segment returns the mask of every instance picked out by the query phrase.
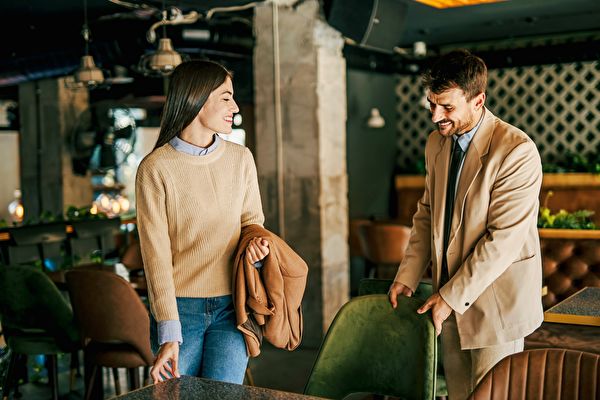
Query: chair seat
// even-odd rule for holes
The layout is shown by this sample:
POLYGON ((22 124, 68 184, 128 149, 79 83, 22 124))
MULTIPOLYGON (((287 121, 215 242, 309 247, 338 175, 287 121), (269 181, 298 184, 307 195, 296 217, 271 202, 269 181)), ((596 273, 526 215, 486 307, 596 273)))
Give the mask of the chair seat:
POLYGON ((101 343, 92 341, 86 346, 85 350, 89 355, 94 364, 105 367, 112 368, 134 368, 144 366, 148 366, 144 359, 134 347, 125 343, 101 343))
POLYGON ((55 354, 65 352, 60 349, 56 342, 52 337, 41 335, 35 335, 33 336, 11 336, 7 337, 7 343, 13 352, 26 355, 49 354, 55 354))

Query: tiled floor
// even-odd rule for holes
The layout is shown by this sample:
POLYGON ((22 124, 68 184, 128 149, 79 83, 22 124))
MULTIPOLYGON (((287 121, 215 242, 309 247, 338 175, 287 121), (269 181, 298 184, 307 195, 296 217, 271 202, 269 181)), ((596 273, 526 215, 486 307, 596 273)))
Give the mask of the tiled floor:
MULTIPOLYGON (((257 386, 298 393, 302 393, 317 354, 317 349, 300 348, 292 352, 276 349, 267 344, 262 347, 261 356, 250 360, 249 366, 254 383, 257 386)), ((76 379, 74 390, 69 393, 69 374, 68 369, 69 357, 65 356, 60 359, 59 390, 60 399, 73 400, 83 399, 84 395, 82 376, 76 379)), ((19 390, 22 394, 21 400, 46 400, 50 398, 50 387, 44 383, 28 383, 20 386, 19 390)), ((110 398, 115 396, 113 380, 109 370, 104 370, 105 398, 110 398)), ((121 384, 124 390, 127 382, 124 369, 120 374, 121 384)))

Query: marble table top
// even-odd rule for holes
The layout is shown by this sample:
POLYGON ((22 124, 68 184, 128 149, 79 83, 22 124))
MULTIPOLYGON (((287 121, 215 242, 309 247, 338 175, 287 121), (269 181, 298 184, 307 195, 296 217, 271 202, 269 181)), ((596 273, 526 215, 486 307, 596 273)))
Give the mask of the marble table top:
POLYGON ((580 290, 571 296, 547 310, 544 314, 544 321, 549 322, 574 324, 594 326, 600 326, 600 287, 587 287, 580 290))
POLYGON ((204 399, 237 400, 241 399, 256 400, 277 400, 281 399, 292 400, 302 400, 319 399, 315 397, 263 388, 240 385, 209 380, 195 377, 184 376, 177 379, 172 379, 153 385, 142 388, 128 393, 117 398, 124 400, 151 400, 158 399, 181 400, 204 399))

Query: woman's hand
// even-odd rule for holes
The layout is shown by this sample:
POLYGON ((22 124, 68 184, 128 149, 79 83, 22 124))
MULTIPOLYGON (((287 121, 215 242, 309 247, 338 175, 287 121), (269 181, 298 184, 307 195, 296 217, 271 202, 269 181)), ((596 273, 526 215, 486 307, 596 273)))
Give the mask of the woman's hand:
POLYGON ((245 252, 247 260, 252 264, 263 260, 269 253, 269 245, 268 241, 263 238, 259 237, 253 237, 250 241, 245 252))
POLYGON ((178 369, 178 364, 179 342, 168 342, 163 344, 160 348, 151 371, 151 375, 154 384, 173 377, 179 378, 180 376, 178 369))

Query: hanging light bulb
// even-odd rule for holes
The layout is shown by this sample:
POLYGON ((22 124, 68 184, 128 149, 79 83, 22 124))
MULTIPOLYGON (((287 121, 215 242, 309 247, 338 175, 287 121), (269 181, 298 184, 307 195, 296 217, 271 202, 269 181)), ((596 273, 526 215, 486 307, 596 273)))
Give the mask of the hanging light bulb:
POLYGON ((118 195, 116 198, 120 205, 120 208, 121 212, 127 212, 130 208, 130 202, 128 198, 126 196, 122 195, 118 195))
POLYGON ((24 208, 22 204, 21 197, 21 192, 18 188, 14 192, 14 200, 9 204, 8 209, 10 215, 13 222, 17 222, 18 223, 22 222, 24 214, 24 208))

